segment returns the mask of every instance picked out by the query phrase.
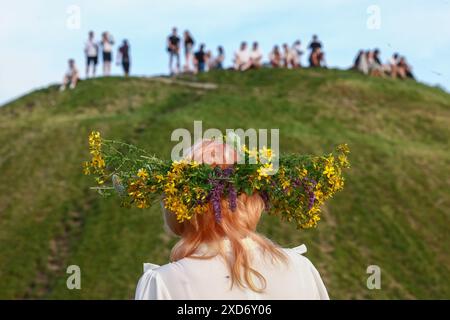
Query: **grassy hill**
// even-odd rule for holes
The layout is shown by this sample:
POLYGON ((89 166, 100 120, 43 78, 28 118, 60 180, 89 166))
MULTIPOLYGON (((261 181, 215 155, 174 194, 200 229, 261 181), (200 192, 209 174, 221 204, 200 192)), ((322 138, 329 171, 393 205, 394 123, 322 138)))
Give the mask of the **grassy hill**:
POLYGON ((0 108, 0 298, 131 299, 144 262, 167 263, 171 246, 177 241, 164 234, 159 206, 146 210, 121 209, 114 199, 103 200, 89 189, 93 181, 81 173, 81 162, 88 157, 87 136, 91 130, 100 130, 104 136, 137 144, 162 157, 168 158, 173 145, 170 141, 171 130, 182 127, 192 130, 194 120, 203 120, 204 128, 280 128, 281 150, 311 153, 330 152, 338 143, 347 142, 353 151, 350 157, 352 168, 348 171, 346 188, 328 203, 322 222, 316 229, 297 231, 295 226, 279 222, 277 218, 265 216, 259 230, 283 246, 308 245, 308 256, 321 272, 332 298, 426 298, 450 298, 450 233, 449 196, 450 156, 448 142, 450 138, 450 95, 441 90, 412 82, 370 78, 352 72, 331 70, 266 70, 242 73, 216 72, 178 81, 215 83, 217 87, 195 87, 183 82, 172 84, 149 78, 111 78, 82 81, 76 90, 60 93, 56 86, 36 91, 0 108), (65 269, 72 264, 80 265, 82 274, 81 290, 67 290, 65 269), (377 264, 382 270, 381 290, 367 290, 366 267, 377 264))

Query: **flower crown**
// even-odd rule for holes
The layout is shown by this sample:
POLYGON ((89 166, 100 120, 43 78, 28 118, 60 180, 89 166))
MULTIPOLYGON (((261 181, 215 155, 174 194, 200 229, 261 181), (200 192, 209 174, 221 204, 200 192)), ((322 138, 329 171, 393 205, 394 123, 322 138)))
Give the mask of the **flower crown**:
POLYGON ((162 160, 135 146, 121 142, 102 139, 99 132, 92 132, 89 137, 90 161, 83 162, 84 174, 95 175, 98 186, 94 188, 107 197, 112 191, 120 197, 122 205, 127 207, 148 208, 153 201, 164 197, 164 207, 176 215, 179 222, 191 219, 194 215, 204 213, 211 203, 216 221, 220 223, 222 216, 221 200, 227 198, 231 212, 235 210, 238 195, 243 193, 252 194, 257 191, 264 201, 266 210, 269 214, 276 214, 288 221, 294 221, 299 229, 314 227, 320 219, 320 208, 325 201, 343 188, 344 182, 341 169, 350 167, 347 157, 349 150, 347 144, 338 145, 336 155, 331 154, 320 156, 291 154, 278 156, 279 169, 274 175, 272 161, 274 154, 271 149, 250 150, 244 145, 241 150, 246 160, 243 164, 233 164, 223 168, 186 160, 178 161, 162 160))

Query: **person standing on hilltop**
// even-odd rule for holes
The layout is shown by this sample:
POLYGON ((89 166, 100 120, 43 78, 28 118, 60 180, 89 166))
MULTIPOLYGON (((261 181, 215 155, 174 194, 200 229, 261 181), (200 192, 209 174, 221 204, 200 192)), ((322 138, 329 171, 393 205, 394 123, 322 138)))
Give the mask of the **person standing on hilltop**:
POLYGON ((95 77, 96 72, 96 68, 98 61, 98 45, 95 40, 94 33, 95 32, 91 31, 89 33, 87 42, 86 42, 84 51, 86 56, 86 78, 89 78, 89 72, 90 66, 92 63, 92 77, 95 77))
POLYGON ((180 49, 180 39, 178 35, 177 34, 177 28, 173 26, 171 35, 168 36, 167 41, 167 50, 169 54, 169 70, 171 75, 176 74, 179 72, 180 68, 180 57, 179 53, 180 49), (176 64, 175 69, 172 67, 174 58, 176 59, 176 64))
POLYGON ((184 45, 185 58, 184 71, 186 72, 190 72, 191 70, 191 65, 193 58, 192 50, 195 42, 192 36, 188 30, 187 29, 184 33, 183 37, 184 45))
POLYGON ((195 71, 196 73, 200 73, 205 71, 206 61, 207 63, 207 58, 205 50, 205 44, 201 44, 199 49, 200 50, 195 53, 194 58, 195 71))
POLYGON ((129 52, 130 48, 127 40, 125 39, 124 39, 122 44, 123 45, 119 47, 117 55, 117 65, 121 64, 126 78, 129 76, 130 66, 130 54, 129 52))
POLYGON ((113 37, 106 31, 102 33, 101 47, 102 45, 103 66, 103 72, 104 76, 109 76, 111 72, 112 53, 114 42, 113 37))

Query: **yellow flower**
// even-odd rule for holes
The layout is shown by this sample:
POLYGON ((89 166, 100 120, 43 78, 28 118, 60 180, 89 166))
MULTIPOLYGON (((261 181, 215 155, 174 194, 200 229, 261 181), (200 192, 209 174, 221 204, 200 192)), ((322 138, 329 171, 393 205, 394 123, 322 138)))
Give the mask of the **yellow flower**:
POLYGON ((90 163, 86 161, 84 162, 83 163, 83 173, 86 175, 90 175, 90 163))
POLYGON ((327 178, 331 178, 334 175, 335 171, 334 167, 332 166, 327 165, 325 168, 325 171, 324 169, 323 174, 327 176, 327 178))
POLYGON ((288 180, 284 180, 282 183, 282 187, 283 189, 287 189, 290 185, 290 181, 288 180))
POLYGON ((273 151, 265 146, 263 148, 259 150, 259 153, 261 157, 270 161, 274 155, 273 151))
POLYGON ((194 160, 195 161, 190 162, 190 164, 191 168, 195 168, 199 166, 199 163, 194 160))
POLYGON ((271 163, 267 163, 261 166, 257 169, 258 175, 258 180, 261 180, 262 177, 268 177, 273 171, 273 164, 271 163))
POLYGON ((299 171, 300 177, 301 178, 303 178, 307 176, 308 172, 309 171, 305 168, 300 168, 302 169, 296 169, 299 171))
POLYGON ((148 179, 149 175, 147 171, 145 170, 147 169, 142 168, 138 170, 137 176, 142 179, 144 180, 148 179))
POLYGON ((347 156, 344 154, 342 154, 338 156, 339 161, 340 165, 344 167, 348 167, 349 166, 349 162, 347 156))
POLYGON ((158 183, 159 183, 165 179, 163 175, 159 174, 160 175, 156 175, 155 178, 156 178, 158 183))
POLYGON ((320 203, 323 198, 323 192, 319 189, 315 191, 314 190, 314 195, 316 200, 320 203))
POLYGON ((172 181, 172 183, 168 183, 165 185, 164 192, 167 194, 172 194, 176 193, 177 189, 176 190, 175 185, 172 181))
POLYGON ((253 150, 248 150, 247 152, 249 156, 249 157, 256 158, 254 159, 258 160, 258 150, 257 152, 256 148, 251 149, 253 150))
POLYGON ((138 199, 136 203, 136 207, 140 209, 148 208, 149 206, 146 199, 138 199))
POLYGON ((343 153, 346 154, 350 153, 350 152, 349 148, 347 144, 340 144, 337 148, 338 151, 343 153))

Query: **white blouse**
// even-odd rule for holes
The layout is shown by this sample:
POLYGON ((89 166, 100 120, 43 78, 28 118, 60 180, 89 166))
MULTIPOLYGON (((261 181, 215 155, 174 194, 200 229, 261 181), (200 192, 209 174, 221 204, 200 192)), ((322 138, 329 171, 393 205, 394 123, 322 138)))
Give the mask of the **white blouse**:
MULTIPOLYGON (((308 300, 319 299, 329 299, 326 289, 318 272, 311 262, 301 254, 306 252, 305 244, 292 249, 283 249, 288 258, 288 263, 278 262, 273 263, 270 258, 264 256, 262 250, 253 240, 246 238, 243 245, 251 252, 252 266, 266 278, 266 288, 263 293, 258 293, 248 288, 241 288, 235 285, 231 288, 231 281, 228 269, 222 257, 218 255, 209 259, 184 258, 178 261, 161 266, 149 263, 144 263, 144 273, 138 283, 135 296, 135 300, 164 299, 173 299, 177 300, 190 299, 232 300, 285 299, 304 299, 308 300)), ((201 246, 196 254, 202 255, 208 252, 207 246, 201 246)), ((224 240, 223 244, 226 251, 231 249, 229 240, 224 240)), ((259 284, 256 278, 254 284, 259 284)))

